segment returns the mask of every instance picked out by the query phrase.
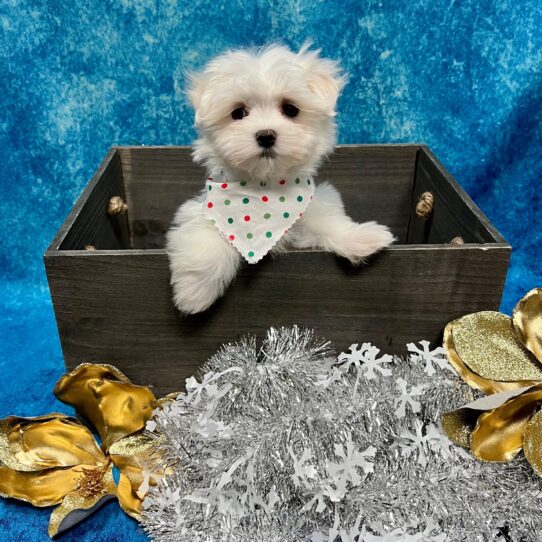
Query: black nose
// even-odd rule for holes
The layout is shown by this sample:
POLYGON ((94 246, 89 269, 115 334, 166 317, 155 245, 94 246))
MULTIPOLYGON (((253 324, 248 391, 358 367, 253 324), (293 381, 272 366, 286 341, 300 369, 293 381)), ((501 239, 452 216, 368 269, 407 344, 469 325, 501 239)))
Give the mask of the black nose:
POLYGON ((256 133, 256 139, 259 145, 264 148, 269 148, 273 146, 276 140, 276 132, 273 130, 261 130, 256 133))

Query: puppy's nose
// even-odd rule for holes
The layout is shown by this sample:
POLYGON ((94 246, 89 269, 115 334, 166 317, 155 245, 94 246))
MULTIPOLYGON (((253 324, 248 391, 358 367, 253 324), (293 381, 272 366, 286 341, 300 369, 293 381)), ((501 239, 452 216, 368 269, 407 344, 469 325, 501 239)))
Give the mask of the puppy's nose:
POLYGON ((272 147, 275 143, 276 139, 276 132, 273 130, 262 130, 257 132, 255 136, 259 146, 264 148, 268 148, 272 147))

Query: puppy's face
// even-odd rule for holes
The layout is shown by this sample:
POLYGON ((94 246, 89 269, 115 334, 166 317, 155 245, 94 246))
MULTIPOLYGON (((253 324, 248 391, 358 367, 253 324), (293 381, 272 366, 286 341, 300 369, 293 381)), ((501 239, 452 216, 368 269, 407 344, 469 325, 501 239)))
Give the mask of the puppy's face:
POLYGON ((318 58, 318 52, 308 51, 306 47, 296 54, 281 46, 272 46, 255 52, 245 51, 228 52, 209 63, 201 74, 191 76, 192 84, 189 95, 196 112, 195 121, 200 137, 195 144, 194 158, 211 168, 219 167, 258 178, 276 178, 296 170, 314 171, 323 156, 332 150, 335 140, 335 104, 345 81, 335 62, 318 58))

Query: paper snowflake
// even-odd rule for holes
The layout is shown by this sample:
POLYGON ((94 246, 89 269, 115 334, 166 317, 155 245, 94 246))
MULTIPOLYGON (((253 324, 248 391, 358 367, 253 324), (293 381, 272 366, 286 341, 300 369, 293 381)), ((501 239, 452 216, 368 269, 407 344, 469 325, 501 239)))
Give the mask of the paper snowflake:
POLYGON ((423 340, 418 343, 421 345, 421 349, 413 343, 406 344, 408 351, 411 352, 410 360, 414 362, 425 362, 424 372, 431 377, 436 372, 435 367, 442 369, 447 369, 453 372, 453 369, 447 360, 444 348, 438 347, 432 351, 430 348, 430 342, 426 340, 423 340))
POLYGON ((409 405, 413 413, 419 413, 421 409, 421 404, 413 397, 419 397, 427 386, 425 385, 413 386, 409 392, 407 388, 407 383, 403 378, 398 378, 396 382, 400 392, 400 396, 394 399, 394 405, 396 407, 395 413, 398 418, 404 418, 406 415, 406 406, 409 405))
POLYGON ((407 430, 403 430, 395 441, 394 446, 398 446, 407 456, 413 454, 413 453, 417 455, 417 462, 424 467, 427 465, 427 448, 430 437, 426 434, 424 434, 424 425, 420 420, 416 419, 415 422, 414 432, 407 430))
POLYGON ((349 347, 350 353, 341 353, 338 358, 338 362, 344 362, 341 366, 347 372, 352 365, 366 378, 370 380, 376 378, 376 370, 383 376, 390 376, 393 372, 382 365, 386 363, 390 363, 394 360, 391 355, 384 355, 377 357, 380 352, 378 348, 368 343, 363 343, 359 349, 357 342, 349 347))
POLYGON ((315 467, 307 463, 312 457, 311 450, 305 449, 299 459, 297 459, 291 447, 288 447, 289 453, 293 461, 294 473, 291 477, 296 487, 310 487, 310 479, 314 479, 317 474, 315 467))

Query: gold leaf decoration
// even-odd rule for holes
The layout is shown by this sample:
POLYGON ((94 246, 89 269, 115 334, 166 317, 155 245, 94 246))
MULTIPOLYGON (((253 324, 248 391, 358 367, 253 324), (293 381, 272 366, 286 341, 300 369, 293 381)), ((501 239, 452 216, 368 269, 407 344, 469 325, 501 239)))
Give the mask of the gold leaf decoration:
MULTIPOLYGON (((82 520, 112 498, 118 499, 121 506, 132 517, 138 517, 145 491, 151 481, 150 475, 143 470, 157 465, 157 458, 153 458, 155 441, 144 434, 143 430, 158 403, 153 393, 146 387, 135 385, 117 369, 108 365, 83 364, 61 378, 54 388, 55 395, 61 400, 74 407, 78 413, 93 424, 102 440, 101 449, 89 429, 74 418, 61 414, 53 414, 31 418, 11 416, 0 421, 0 495, 25 501, 39 507, 57 505, 51 516, 48 533, 54 537, 82 520), (119 486, 114 483, 113 467, 120 470, 119 486)), ((159 474, 156 468, 152 484, 159 474)))

